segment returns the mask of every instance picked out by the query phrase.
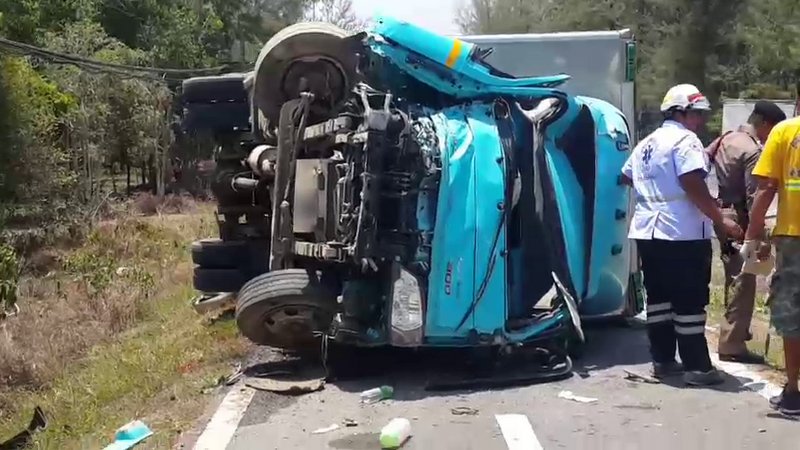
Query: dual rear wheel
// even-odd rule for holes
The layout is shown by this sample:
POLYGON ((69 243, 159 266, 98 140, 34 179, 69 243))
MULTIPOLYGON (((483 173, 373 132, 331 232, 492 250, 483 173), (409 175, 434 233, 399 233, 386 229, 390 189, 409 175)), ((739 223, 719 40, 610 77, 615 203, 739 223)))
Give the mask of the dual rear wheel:
POLYGON ((247 282, 239 291, 236 310, 236 319, 238 327, 242 334, 254 343, 290 350, 307 350, 319 345, 319 335, 328 331, 337 311, 336 293, 322 282, 316 272, 304 269, 289 269, 271 272, 260 275, 247 282))

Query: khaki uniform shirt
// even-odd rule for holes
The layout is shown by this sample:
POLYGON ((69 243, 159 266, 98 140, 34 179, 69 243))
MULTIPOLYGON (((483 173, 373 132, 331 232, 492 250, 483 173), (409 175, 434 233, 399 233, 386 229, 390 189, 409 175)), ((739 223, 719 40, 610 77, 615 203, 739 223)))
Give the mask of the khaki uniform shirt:
POLYGON ((751 206, 757 186, 757 179, 751 174, 759 158, 762 147, 750 125, 743 125, 733 132, 723 135, 712 142, 706 150, 715 169, 719 188, 718 198, 723 205, 734 207, 739 214, 747 214, 751 206))

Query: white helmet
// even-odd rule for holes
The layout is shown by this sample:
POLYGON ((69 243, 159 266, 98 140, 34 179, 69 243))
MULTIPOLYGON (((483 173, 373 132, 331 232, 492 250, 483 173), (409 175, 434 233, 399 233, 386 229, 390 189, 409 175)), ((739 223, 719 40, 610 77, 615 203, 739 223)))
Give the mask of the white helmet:
POLYGON ((711 110, 710 104, 706 97, 702 94, 696 86, 689 84, 680 84, 669 89, 664 98, 661 105, 661 112, 666 112, 673 109, 681 111, 692 110, 711 110))

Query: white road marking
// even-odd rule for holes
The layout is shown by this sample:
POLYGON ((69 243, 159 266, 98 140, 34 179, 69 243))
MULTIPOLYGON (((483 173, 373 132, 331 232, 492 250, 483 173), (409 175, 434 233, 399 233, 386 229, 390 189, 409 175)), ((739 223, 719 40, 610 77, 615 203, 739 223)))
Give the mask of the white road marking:
POLYGON ((232 439, 256 391, 250 388, 234 386, 225 397, 217 410, 214 414, 194 446, 194 450, 225 450, 232 439))
POLYGON ((718 354, 712 352, 710 355, 713 363, 725 372, 735 377, 741 381, 746 388, 758 394, 764 398, 768 399, 779 394, 783 390, 779 387, 771 383, 759 375, 756 371, 752 370, 755 366, 749 366, 745 364, 733 362, 724 362, 719 359, 718 354))
POLYGON ((515 414, 507 414, 505 415, 495 415, 496 420, 501 429, 503 435, 509 450, 544 450, 539 442, 529 421, 525 415, 515 414))

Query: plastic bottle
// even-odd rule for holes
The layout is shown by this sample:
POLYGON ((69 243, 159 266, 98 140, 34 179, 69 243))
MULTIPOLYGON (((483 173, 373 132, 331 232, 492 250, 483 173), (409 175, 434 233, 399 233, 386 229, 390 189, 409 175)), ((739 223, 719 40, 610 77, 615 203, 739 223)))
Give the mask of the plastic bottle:
POLYGON ((371 389, 364 391, 360 394, 361 402, 364 403, 373 403, 392 398, 393 394, 393 388, 390 386, 382 386, 380 387, 371 389))
POLYGON ((381 430, 380 440, 381 448, 384 449, 399 449, 411 436, 411 425, 409 420, 404 418, 395 418, 381 430))

